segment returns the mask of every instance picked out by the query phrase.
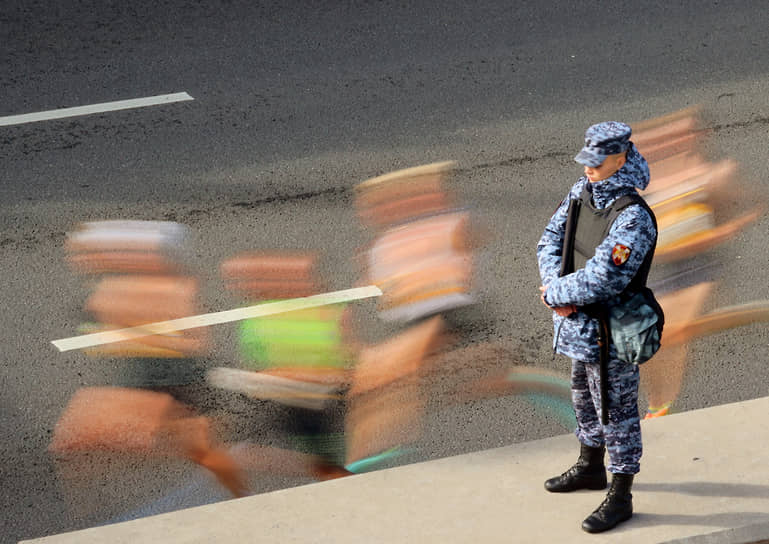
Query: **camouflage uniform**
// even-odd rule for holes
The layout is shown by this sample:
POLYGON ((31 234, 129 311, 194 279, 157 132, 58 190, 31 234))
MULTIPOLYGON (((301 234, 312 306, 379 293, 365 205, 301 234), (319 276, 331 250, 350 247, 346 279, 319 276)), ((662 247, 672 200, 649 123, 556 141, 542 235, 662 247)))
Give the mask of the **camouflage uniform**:
MULTIPOLYGON (((581 269, 559 278, 566 219, 569 199, 578 199, 586 183, 596 208, 605 208, 622 196, 647 187, 649 180, 649 170, 646 161, 629 140, 630 128, 620 123, 601 123, 588 130, 585 150, 589 149, 591 130, 596 127, 605 133, 591 136, 606 140, 608 131, 626 132, 627 160, 620 170, 605 180, 592 183, 584 176, 580 178, 553 215, 538 244, 537 253, 542 285, 548 286, 543 298, 550 307, 577 305, 578 311, 568 317, 559 317, 554 312, 554 350, 572 359, 572 397, 577 419, 576 435, 581 443, 594 448, 606 444, 610 457, 609 472, 635 475, 639 470, 639 461, 642 453, 638 401, 639 372, 637 366, 618 361, 614 345, 610 346, 608 372, 609 380, 608 425, 600 423, 600 355, 598 343, 598 320, 580 311, 581 307, 598 302, 612 303, 627 286, 641 265, 647 252, 652 248, 656 235, 654 224, 647 212, 639 205, 628 206, 618 216, 605 239, 596 249, 595 255, 581 269), (616 265, 612 258, 612 251, 618 244, 631 250, 626 262, 616 265)), ((576 159, 584 164, 590 164, 582 156, 584 149, 576 159)), ((599 159, 589 166, 598 166, 603 159, 599 159)))

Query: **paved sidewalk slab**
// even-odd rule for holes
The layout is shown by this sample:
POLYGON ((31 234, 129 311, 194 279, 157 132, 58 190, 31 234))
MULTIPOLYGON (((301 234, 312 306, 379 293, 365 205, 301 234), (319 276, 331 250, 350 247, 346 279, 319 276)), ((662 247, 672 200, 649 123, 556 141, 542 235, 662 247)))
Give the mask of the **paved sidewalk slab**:
POLYGON ((26 541, 49 544, 105 542, 118 543, 154 542, 174 543, 311 542, 357 543, 366 542, 506 542, 633 543, 688 542, 751 543, 769 539, 769 397, 663 417, 642 423, 645 451, 634 488, 635 516, 615 530, 597 536, 582 532, 580 522, 602 501, 605 492, 585 491, 568 494, 547 494, 542 481, 568 467, 575 459, 579 448, 572 434, 258 495, 112 525, 26 541))

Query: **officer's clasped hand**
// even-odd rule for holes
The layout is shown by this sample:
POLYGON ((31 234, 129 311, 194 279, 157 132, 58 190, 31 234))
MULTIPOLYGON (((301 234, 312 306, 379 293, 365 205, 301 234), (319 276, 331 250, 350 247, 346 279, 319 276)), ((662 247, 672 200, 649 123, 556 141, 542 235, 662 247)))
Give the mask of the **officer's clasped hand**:
POLYGON ((567 317, 576 312, 577 310, 575 305, 570 305, 557 307, 553 307, 547 304, 545 300, 545 293, 547 289, 547 286, 540 286, 539 289, 541 293, 540 298, 542 302, 545 306, 549 308, 553 311, 559 316, 563 317, 567 317))

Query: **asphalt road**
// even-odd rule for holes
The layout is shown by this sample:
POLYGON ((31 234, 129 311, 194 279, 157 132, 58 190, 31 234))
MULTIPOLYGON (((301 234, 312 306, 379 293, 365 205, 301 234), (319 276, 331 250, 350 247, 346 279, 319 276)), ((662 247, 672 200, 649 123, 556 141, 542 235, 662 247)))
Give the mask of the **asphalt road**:
MULTIPOLYGON (((74 352, 58 353, 49 341, 75 334, 88 288, 64 266, 64 235, 80 221, 113 218, 174 220, 191 227, 194 249, 191 262, 204 284, 204 311, 228 309, 234 302, 223 290, 215 268, 224 257, 252 248, 323 248, 330 288, 343 289, 357 280, 352 258, 364 238, 353 214, 350 188, 364 179, 400 168, 451 158, 460 165, 452 184, 491 236, 480 253, 478 305, 457 319, 470 341, 491 341, 510 349, 522 362, 565 371, 567 361, 550 355, 550 320, 539 304, 534 248, 548 217, 580 170, 572 160, 588 124, 618 118, 632 123, 698 103, 705 106, 713 156, 736 158, 750 190, 768 195, 766 139, 769 135, 769 57, 766 40, 769 12, 760 2, 613 2, 530 2, 438 3, 362 2, 350 3, 180 2, 172 0, 139 7, 133 3, 80 2, 63 8, 44 2, 5 3, 0 9, 1 116, 185 91, 194 101, 0 128, 0 240, 2 361, 0 501, 3 542, 85 527, 95 519, 75 515, 57 485, 46 450, 55 422, 72 393, 83 385, 114 383, 122 368, 118 360, 93 360, 74 352)), ((766 327, 756 325, 696 342, 679 409, 692 409, 767 395, 769 337, 766 327)), ((535 418, 513 398, 472 404, 436 418, 429 424, 420 459, 545 437, 564 430, 535 418)), ((766 297, 769 225, 764 217, 723 251, 724 278, 709 308, 766 297)), ((235 357, 230 329, 216 330, 214 349, 205 364, 225 364, 235 357)), ((170 466, 167 473, 131 485, 162 493, 179 474, 170 466)), ((263 483, 264 490, 299 482, 276 480, 263 483)), ((113 486, 109 500, 121 503, 121 487, 113 486)))

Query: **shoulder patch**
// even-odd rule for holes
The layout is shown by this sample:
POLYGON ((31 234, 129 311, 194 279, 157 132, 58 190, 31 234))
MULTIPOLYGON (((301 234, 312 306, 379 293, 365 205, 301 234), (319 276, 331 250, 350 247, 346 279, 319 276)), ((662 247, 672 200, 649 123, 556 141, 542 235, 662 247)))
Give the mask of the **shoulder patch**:
POLYGON ((628 259, 631 253, 631 249, 624 245, 620 244, 616 244, 613 249, 611 255, 613 263, 617 266, 623 265, 628 259))

